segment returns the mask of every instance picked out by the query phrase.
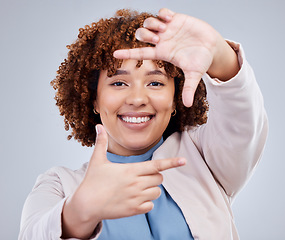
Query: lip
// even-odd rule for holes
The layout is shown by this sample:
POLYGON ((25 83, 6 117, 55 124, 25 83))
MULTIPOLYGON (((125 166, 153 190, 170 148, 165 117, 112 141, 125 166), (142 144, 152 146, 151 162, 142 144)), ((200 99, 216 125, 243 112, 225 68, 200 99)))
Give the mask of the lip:
POLYGON ((118 118, 124 127, 125 127, 132 130, 141 130, 149 126, 152 122, 155 117, 155 114, 144 112, 125 112, 127 113, 117 114, 118 118), (137 118, 142 117, 148 117, 151 119, 145 122, 136 123, 134 122, 127 122, 122 119, 127 117, 130 117, 128 118, 135 117, 137 118))
POLYGON ((144 112, 126 112, 124 113, 118 114, 118 116, 123 117, 128 117, 126 116, 131 117, 150 117, 155 115, 154 113, 144 112))

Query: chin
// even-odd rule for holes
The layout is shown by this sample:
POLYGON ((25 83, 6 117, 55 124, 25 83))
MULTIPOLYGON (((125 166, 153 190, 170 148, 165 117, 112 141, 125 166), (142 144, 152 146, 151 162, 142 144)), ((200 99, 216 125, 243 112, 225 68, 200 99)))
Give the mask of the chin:
POLYGON ((137 143, 131 142, 133 143, 126 144, 125 148, 131 151, 143 151, 143 150, 148 148, 150 145, 151 144, 141 143, 137 143))
POLYGON ((154 146, 156 142, 156 140, 150 141, 140 141, 140 142, 133 140, 135 141, 129 141, 124 144, 124 147, 130 151, 130 152, 134 152, 136 156, 137 155, 142 154, 146 152, 154 146))

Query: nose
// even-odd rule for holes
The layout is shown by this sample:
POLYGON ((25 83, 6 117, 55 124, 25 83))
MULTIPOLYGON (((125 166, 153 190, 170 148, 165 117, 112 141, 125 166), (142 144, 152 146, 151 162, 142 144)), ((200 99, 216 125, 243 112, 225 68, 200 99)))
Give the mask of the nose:
POLYGON ((126 104, 136 106, 134 107, 139 107, 145 105, 149 102, 149 97, 147 91, 147 90, 142 87, 140 87, 136 86, 136 87, 130 89, 127 97, 126 98, 126 104))

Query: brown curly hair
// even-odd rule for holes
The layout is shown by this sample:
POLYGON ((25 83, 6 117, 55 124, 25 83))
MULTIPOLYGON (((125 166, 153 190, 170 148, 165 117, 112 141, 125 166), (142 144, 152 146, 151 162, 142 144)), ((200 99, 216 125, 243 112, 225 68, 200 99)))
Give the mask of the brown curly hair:
MULTIPOLYGON (((124 9, 116 12, 114 17, 107 19, 101 19, 98 21, 79 29, 78 39, 72 44, 67 46, 69 50, 67 58, 60 65, 55 79, 50 83, 56 91, 55 95, 56 105, 59 107, 60 115, 64 116, 65 130, 68 131, 71 126, 72 131, 68 138, 69 140, 73 137, 80 142, 84 146, 93 146, 96 136, 95 125, 101 123, 100 116, 93 113, 93 103, 96 98, 97 92, 97 86, 100 70, 107 70, 109 77, 112 76, 121 65, 123 61, 113 58, 113 52, 118 49, 143 47, 148 46, 152 47, 152 44, 140 42, 135 37, 135 30, 142 26, 145 19, 149 17, 158 17, 148 13, 141 13, 124 9)), ((204 124, 207 120, 208 105, 206 99, 206 90, 203 81, 201 80, 195 94, 193 106, 189 108, 185 107, 182 102, 182 90, 184 82, 184 76, 182 70, 165 61, 157 60, 155 62, 161 69, 163 66, 168 76, 174 78, 175 82, 175 95, 174 99, 177 113, 170 121, 163 135, 165 138, 175 131, 182 131, 189 126, 195 126, 204 124)), ((144 61, 138 61, 137 68, 142 65, 144 61)))

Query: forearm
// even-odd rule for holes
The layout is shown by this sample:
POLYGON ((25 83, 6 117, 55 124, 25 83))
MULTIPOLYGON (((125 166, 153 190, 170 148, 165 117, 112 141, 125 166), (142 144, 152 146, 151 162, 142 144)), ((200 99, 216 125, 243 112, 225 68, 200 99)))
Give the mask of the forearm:
MULTIPOLYGON (((232 196, 244 185, 261 156, 267 134, 267 120, 264 108, 262 95, 255 79, 253 71, 244 58, 243 52, 239 48, 239 57, 241 70, 234 78, 227 82, 216 82, 205 75, 203 78, 206 84, 210 109, 208 122, 200 131, 202 149, 208 164, 217 179, 226 191, 228 195, 232 196)), ((232 47, 238 50, 239 45, 231 43, 232 47)))

